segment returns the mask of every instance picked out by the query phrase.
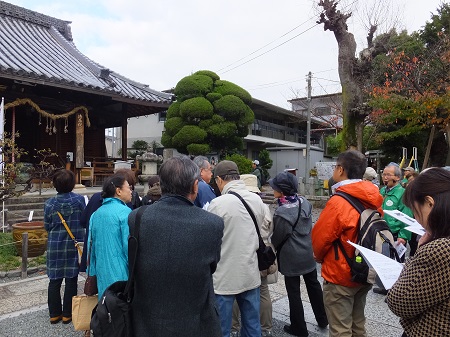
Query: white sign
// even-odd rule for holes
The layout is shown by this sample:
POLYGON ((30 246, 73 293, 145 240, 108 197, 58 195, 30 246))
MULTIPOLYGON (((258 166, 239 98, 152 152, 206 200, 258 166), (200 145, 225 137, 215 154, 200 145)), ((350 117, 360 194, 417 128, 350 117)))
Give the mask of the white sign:
POLYGON ((336 164, 335 162, 317 162, 316 161, 315 166, 317 170, 318 179, 323 180, 329 180, 333 175, 333 171, 336 164))
POLYGON ((28 221, 29 222, 31 222, 33 217, 34 211, 35 210, 31 210, 29 214, 28 221))
POLYGON ((370 266, 370 267, 374 268, 383 285, 386 290, 390 289, 397 280, 403 268, 403 264, 391 259, 384 255, 363 247, 354 243, 347 241, 350 244, 356 248, 363 256, 365 260, 370 266))

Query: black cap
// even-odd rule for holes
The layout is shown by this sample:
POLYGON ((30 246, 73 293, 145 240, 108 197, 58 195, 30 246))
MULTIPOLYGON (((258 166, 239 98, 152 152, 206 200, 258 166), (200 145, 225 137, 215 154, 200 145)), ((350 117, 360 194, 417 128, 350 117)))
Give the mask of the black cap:
POLYGON ((298 190, 298 180, 296 176, 288 172, 284 171, 285 172, 278 173, 274 178, 269 180, 269 183, 273 190, 283 193, 284 195, 291 196, 296 194, 298 190))

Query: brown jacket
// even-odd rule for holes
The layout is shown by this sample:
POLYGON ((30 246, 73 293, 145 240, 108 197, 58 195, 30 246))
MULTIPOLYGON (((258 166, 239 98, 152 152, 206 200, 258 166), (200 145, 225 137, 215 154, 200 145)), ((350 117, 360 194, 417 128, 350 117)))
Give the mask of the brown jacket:
POLYGON ((408 337, 441 336, 450 336, 450 288, 449 284, 450 276, 450 238, 440 238, 432 241, 422 246, 420 246, 415 255, 407 260, 399 278, 389 292, 387 298, 387 302, 390 309, 393 313, 400 317, 400 322, 408 337))

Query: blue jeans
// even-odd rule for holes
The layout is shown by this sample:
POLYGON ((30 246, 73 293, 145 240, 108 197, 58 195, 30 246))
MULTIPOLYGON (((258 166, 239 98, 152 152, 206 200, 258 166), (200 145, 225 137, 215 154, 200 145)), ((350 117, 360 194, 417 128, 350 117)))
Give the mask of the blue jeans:
POLYGON ((242 293, 234 295, 220 295, 216 294, 216 299, 220 314, 222 334, 223 337, 229 337, 232 323, 232 310, 234 301, 236 298, 241 314, 241 326, 240 337, 261 337, 260 316, 260 291, 259 287, 252 290, 246 291, 242 293))

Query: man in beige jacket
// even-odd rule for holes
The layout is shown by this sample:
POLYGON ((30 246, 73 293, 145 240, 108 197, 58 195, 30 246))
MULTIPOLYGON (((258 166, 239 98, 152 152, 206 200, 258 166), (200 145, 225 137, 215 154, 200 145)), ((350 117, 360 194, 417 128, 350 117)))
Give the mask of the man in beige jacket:
POLYGON ((239 172, 236 164, 231 161, 222 161, 215 167, 214 176, 217 185, 222 195, 212 201, 207 210, 223 218, 225 224, 221 249, 221 258, 213 275, 214 289, 219 310, 223 337, 229 337, 231 328, 233 303, 236 298, 241 314, 241 335, 251 337, 261 337, 260 317, 260 286, 261 282, 256 251, 259 246, 258 236, 252 218, 239 198, 229 192, 235 192, 244 199, 254 214, 258 224, 263 224, 265 212, 263 202, 259 196, 247 190, 244 182, 240 180, 239 172))

